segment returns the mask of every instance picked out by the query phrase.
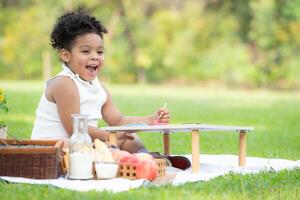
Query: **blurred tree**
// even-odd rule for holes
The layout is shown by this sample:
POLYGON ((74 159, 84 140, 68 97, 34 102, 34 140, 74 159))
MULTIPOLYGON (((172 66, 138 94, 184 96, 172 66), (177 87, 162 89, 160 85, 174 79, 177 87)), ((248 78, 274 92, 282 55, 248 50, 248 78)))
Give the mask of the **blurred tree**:
POLYGON ((60 65, 55 51, 51 50, 49 36, 56 19, 63 13, 81 7, 89 10, 107 26, 109 32, 105 38, 105 44, 106 64, 101 74, 108 80, 112 82, 126 82, 130 83, 143 82, 157 83, 173 81, 187 83, 198 83, 204 81, 214 81, 231 86, 293 88, 300 87, 299 49, 300 45, 300 0, 287 1, 283 0, 242 0, 238 1, 230 0, 225 1, 219 0, 192 1, 170 0, 129 0, 125 1, 117 0, 80 0, 76 1, 66 0, 50 0, 46 1, 32 0, 0 0, 0 78, 12 78, 25 79, 42 77, 42 58, 43 52, 51 52, 53 73, 60 71, 60 65))

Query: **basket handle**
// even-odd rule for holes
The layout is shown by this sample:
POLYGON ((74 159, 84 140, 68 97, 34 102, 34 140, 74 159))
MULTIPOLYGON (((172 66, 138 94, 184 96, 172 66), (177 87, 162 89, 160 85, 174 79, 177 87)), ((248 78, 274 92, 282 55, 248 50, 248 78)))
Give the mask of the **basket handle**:
POLYGON ((63 175, 66 175, 68 173, 69 169, 69 154, 68 149, 64 148, 63 151, 64 152, 60 155, 61 163, 61 167, 63 175))

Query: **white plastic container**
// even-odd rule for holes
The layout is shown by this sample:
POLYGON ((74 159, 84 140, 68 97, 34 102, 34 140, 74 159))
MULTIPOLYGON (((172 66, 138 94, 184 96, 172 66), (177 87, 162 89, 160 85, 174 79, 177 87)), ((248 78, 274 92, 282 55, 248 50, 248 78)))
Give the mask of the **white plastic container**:
POLYGON ((107 162, 96 162, 95 165, 97 177, 99 179, 111 179, 116 177, 117 175, 118 170, 119 166, 117 163, 107 162))

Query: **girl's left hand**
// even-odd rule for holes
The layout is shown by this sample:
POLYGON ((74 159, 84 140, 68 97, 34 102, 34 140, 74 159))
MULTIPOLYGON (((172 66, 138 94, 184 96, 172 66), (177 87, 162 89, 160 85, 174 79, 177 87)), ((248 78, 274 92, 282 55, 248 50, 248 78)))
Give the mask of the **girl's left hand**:
POLYGON ((170 120, 170 114, 169 110, 164 108, 160 108, 153 116, 153 124, 168 124, 170 120))

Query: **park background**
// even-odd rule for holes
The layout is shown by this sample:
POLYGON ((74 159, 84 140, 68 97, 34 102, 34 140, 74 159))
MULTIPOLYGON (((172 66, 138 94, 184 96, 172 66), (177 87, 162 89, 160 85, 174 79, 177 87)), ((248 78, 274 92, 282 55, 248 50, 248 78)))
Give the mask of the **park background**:
MULTIPOLYGON (((50 33, 56 20, 62 13, 79 8, 87 9, 107 27, 109 33, 105 35, 105 65, 99 76, 111 91, 115 102, 123 113, 130 115, 148 115, 168 101, 168 107, 172 114, 172 123, 198 123, 254 126, 256 130, 248 135, 247 156, 300 160, 300 105, 300 65, 299 53, 300 41, 300 0, 160 0, 75 0, 0 0, 0 87, 4 92, 9 112, 0 111, 0 121, 7 123, 9 137, 29 139, 35 116, 35 110, 43 91, 45 80, 59 72, 61 68, 57 53, 50 47, 50 33)), ((153 199, 295 199, 300 196, 300 169, 277 173, 272 171, 251 175, 230 174, 207 182, 188 183, 182 186, 144 187, 140 189, 116 194, 92 192, 82 193, 59 189, 48 186, 41 186, 21 184, 10 184, 0 181, 1 199, 87 199, 109 199, 113 198, 132 199, 136 198, 153 199)), ((201 153, 210 154, 237 154, 238 144, 237 134, 201 133, 201 153)), ((190 135, 180 134, 171 134, 171 152, 175 154, 187 154, 191 152, 190 135)), ((162 137, 145 133, 139 133, 149 151, 162 151, 162 137)))
POLYGON ((105 37, 105 67, 102 74, 107 81, 115 83, 146 83, 159 84, 163 83, 190 84, 204 84, 247 88, 300 89, 300 61, 299 57, 300 37, 300 4, 299 0, 288 1, 284 0, 228 0, 224 1, 220 0, 140 0, 115 1, 103 0, 49 0, 45 1, 31 0, 0 0, 0 79, 37 79, 48 78, 60 71, 60 65, 55 51, 50 48, 50 34, 57 18, 66 11, 80 8, 86 8, 99 19, 108 28, 108 33, 105 37))

